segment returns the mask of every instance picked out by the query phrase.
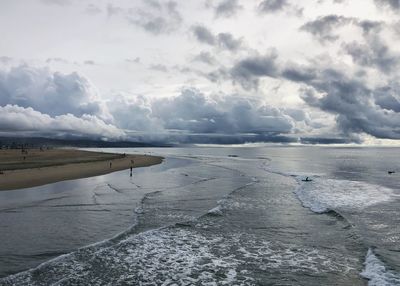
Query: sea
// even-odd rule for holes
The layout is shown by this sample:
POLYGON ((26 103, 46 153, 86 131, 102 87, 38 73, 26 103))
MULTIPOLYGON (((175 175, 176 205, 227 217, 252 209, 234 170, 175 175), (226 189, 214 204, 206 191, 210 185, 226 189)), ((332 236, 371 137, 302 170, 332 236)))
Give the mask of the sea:
POLYGON ((27 189, 0 192, 0 285, 400 285, 400 148, 382 147, 256 146, 218 147, 202 146, 182 148, 92 149, 98 151, 154 155, 165 157, 162 164, 143 168, 135 168, 132 176, 125 170, 101 176, 61 182, 27 189))

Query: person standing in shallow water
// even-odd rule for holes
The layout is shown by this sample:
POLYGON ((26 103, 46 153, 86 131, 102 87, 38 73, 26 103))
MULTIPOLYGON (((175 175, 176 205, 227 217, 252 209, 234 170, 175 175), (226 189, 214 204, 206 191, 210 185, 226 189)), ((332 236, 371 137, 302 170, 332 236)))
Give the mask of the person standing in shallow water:
POLYGON ((133 168, 134 164, 134 160, 132 158, 131 162, 130 173, 130 177, 132 177, 133 168))

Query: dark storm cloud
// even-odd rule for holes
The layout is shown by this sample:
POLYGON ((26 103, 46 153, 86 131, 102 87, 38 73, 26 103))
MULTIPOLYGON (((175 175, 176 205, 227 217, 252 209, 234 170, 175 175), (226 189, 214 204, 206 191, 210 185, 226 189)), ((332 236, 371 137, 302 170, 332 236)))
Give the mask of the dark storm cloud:
POLYGON ((209 31, 206 27, 199 25, 195 25, 197 26, 192 27, 193 32, 196 38, 199 42, 211 45, 215 45, 216 41, 215 37, 210 30, 209 31))
POLYGON ((353 138, 338 138, 320 137, 301 137, 300 139, 300 143, 305 144, 321 144, 325 145, 336 144, 342 144, 357 143, 361 143, 360 141, 356 140, 353 138))
POLYGON ((293 5, 286 0, 264 0, 258 4, 257 11, 261 14, 271 14, 278 13, 284 11, 288 12, 295 15, 300 16, 303 14, 303 8, 299 8, 298 6, 293 5))
POLYGON ((321 95, 317 96, 313 91, 306 94, 302 98, 311 106, 316 107, 322 110, 336 115, 336 120, 338 128, 346 135, 361 133, 366 133, 378 138, 400 139, 400 114, 394 111, 398 107, 396 102, 388 100, 387 94, 384 96, 380 95, 376 105, 374 99, 381 90, 375 90, 368 88, 366 83, 360 80, 354 78, 350 78, 338 70, 330 69, 324 69, 317 73, 318 77, 304 82, 313 88, 321 95), (381 108, 384 103, 386 108, 381 108))
POLYGON ((178 142, 182 144, 216 144, 223 145, 234 144, 257 143, 261 142, 270 143, 277 143, 284 144, 295 143, 299 142, 298 138, 291 136, 287 135, 271 134, 169 134, 163 137, 163 142, 178 142))
POLYGON ((230 75, 233 80, 238 82, 246 89, 257 88, 260 79, 266 77, 290 80, 309 87, 305 89, 302 98, 310 106, 332 114, 336 116, 337 127, 342 133, 344 138, 353 138, 353 134, 365 133, 380 138, 400 139, 400 126, 399 99, 397 95, 400 89, 392 82, 385 86, 372 90, 364 79, 346 75, 346 73, 338 69, 315 65, 298 65, 291 63, 278 65, 276 52, 269 55, 250 57, 243 59, 236 63, 230 71, 230 75))
POLYGON ((157 35, 165 33, 170 33, 178 29, 181 25, 182 21, 182 17, 177 8, 177 3, 174 1, 168 1, 166 2, 162 1, 152 0, 150 1, 143 1, 146 7, 142 9, 132 9, 130 10, 128 18, 131 23, 138 26, 142 28, 146 31, 153 34, 157 35))
POLYGON ((223 0, 219 2, 215 8, 215 15, 218 17, 230 17, 234 15, 240 10, 242 9, 242 6, 240 5, 238 0, 223 0))
POLYGON ((394 10, 399 10, 400 8, 400 1, 398 0, 374 0, 375 4, 379 7, 385 7, 390 8, 394 10))
POLYGON ((234 52, 241 48, 242 44, 242 39, 236 39, 232 34, 228 33, 221 33, 214 35, 210 30, 205 27, 201 25, 197 25, 192 27, 193 34, 199 42, 224 49, 234 52))
POLYGON ((391 50, 381 35, 381 33, 386 26, 385 23, 373 21, 355 21, 354 23, 358 25, 362 30, 362 34, 364 39, 363 43, 356 42, 344 43, 342 46, 345 52, 350 55, 355 63, 361 66, 368 67, 378 68, 380 71, 388 74, 397 69, 400 62, 400 54, 391 50))
POLYGON ((236 39, 229 33, 219 33, 217 36, 218 42, 221 47, 231 51, 235 51, 239 49, 240 48, 242 44, 242 40, 240 39, 236 39))
POLYGON ((265 0, 258 4, 258 10, 263 13, 273 13, 282 10, 290 5, 288 1, 286 0, 265 0))
POLYGON ((335 32, 336 29, 343 26, 348 24, 354 21, 354 19, 336 15, 328 15, 326 16, 320 17, 313 21, 308 22, 301 26, 300 30, 308 32, 318 39, 322 43, 331 42, 337 40, 339 37, 335 32))
POLYGON ((382 29, 384 25, 384 22, 365 20, 361 20, 363 21, 357 21, 358 26, 363 30, 365 36, 372 33, 379 33, 382 29))
POLYGON ((278 75, 277 57, 278 57, 275 51, 273 51, 268 54, 262 56, 260 55, 246 58, 239 61, 234 65, 230 71, 231 76, 234 81, 240 83, 244 89, 257 89, 259 82, 259 78, 264 77, 274 77, 278 75))
POLYGON ((287 79, 296 82, 308 82, 315 78, 316 77, 316 73, 314 69, 306 66, 301 66, 293 64, 289 64, 283 69, 282 74, 282 76, 287 79))
POLYGON ((347 43, 343 45, 344 51, 350 55, 355 63, 362 66, 369 67, 377 67, 381 71, 385 73, 390 73, 398 67, 400 59, 399 55, 395 55, 390 51, 389 47, 382 43, 380 39, 376 39, 369 41, 369 44, 360 44, 356 42, 347 43))
POLYGON ((225 80, 230 80, 231 78, 230 71, 227 69, 223 67, 221 67, 216 70, 213 71, 206 74, 205 75, 206 78, 212 82, 217 83, 219 83, 225 80))
POLYGON ((384 109, 393 111, 397 113, 400 113, 400 86, 396 83, 391 83, 391 85, 384 86, 377 89, 374 94, 375 102, 378 105, 384 109))

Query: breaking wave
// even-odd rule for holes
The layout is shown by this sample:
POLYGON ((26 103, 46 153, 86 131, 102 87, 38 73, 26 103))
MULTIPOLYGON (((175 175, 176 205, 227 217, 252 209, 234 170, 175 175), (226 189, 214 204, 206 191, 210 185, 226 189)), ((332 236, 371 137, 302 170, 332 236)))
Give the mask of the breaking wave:
POLYGON ((365 264, 364 262, 365 267, 361 275, 365 278, 369 280, 368 283, 369 286, 393 286, 400 285, 400 274, 388 269, 386 265, 375 255, 371 249, 369 249, 366 257, 365 264))

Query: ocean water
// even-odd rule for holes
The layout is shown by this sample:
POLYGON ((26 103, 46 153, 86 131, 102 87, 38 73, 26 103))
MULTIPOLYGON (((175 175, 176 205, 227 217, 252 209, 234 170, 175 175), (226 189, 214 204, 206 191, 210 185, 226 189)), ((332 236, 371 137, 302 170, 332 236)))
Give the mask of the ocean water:
POLYGON ((189 148, 113 149, 109 152, 158 154, 166 157, 162 164, 146 168, 135 169, 133 177, 129 177, 129 170, 91 178, 69 181, 28 189, 0 192, 0 285, 400 285, 400 148, 272 147, 198 147, 189 148), (312 178, 312 182, 303 182, 306 177, 312 178), (390 176, 388 170, 399 171, 390 176))

